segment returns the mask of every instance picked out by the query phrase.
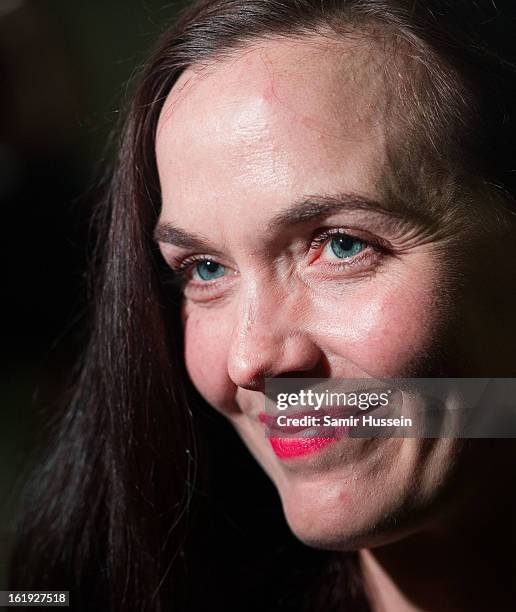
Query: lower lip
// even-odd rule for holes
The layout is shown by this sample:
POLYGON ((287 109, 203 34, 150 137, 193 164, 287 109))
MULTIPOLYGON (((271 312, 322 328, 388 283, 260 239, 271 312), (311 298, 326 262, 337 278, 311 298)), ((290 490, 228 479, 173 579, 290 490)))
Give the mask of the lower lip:
POLYGON ((269 438, 273 450, 279 458, 285 460, 308 455, 318 452, 337 441, 337 438, 318 437, 304 438, 278 437, 269 438))

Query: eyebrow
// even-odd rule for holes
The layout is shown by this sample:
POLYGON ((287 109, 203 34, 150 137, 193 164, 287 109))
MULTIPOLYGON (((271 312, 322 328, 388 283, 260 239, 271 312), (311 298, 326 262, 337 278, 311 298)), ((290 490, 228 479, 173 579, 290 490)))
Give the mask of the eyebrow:
MULTIPOLYGON (((400 212, 378 201, 353 194, 338 194, 336 195, 316 195, 307 197, 290 205, 276 214, 267 224, 267 232, 280 231, 292 226, 312 222, 342 211, 362 211, 373 212, 387 216, 401 218, 400 212)), ((213 247, 208 240, 198 234, 190 232, 175 226, 169 222, 159 222, 154 231, 154 241, 163 242, 179 247, 213 251, 213 247)))
POLYGON ((167 243, 178 247, 187 248, 205 249, 212 248, 210 242, 200 235, 187 231, 175 226, 169 222, 159 222, 155 229, 153 236, 155 241, 167 243))
POLYGON ((318 195, 310 196, 289 206, 275 215, 268 224, 267 230, 281 229, 296 224, 304 223, 326 217, 344 210, 349 211, 362 211, 373 212, 385 215, 398 217, 401 215, 391 207, 385 205, 378 201, 353 194, 346 194, 328 195, 318 195))

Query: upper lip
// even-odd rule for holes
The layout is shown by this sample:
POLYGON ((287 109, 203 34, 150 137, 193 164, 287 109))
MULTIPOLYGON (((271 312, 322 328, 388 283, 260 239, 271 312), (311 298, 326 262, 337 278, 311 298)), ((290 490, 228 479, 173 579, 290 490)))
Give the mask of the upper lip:
MULTIPOLYGON (((259 420, 266 425, 269 432, 296 433, 310 428, 311 427, 296 425, 289 425, 279 426, 276 419, 282 414, 272 415, 265 412, 260 412, 258 416, 259 420)), ((322 410, 310 410, 312 411, 297 412, 294 414, 283 414, 289 418, 301 418, 305 416, 312 416, 321 417, 328 413, 322 410)))
MULTIPOLYGON (((265 412, 259 412, 258 419, 266 426, 269 433, 276 433, 291 434, 300 432, 308 429, 312 429, 312 427, 297 425, 288 425, 280 426, 277 422, 277 418, 282 415, 295 419, 301 418, 305 416, 313 416, 321 419, 325 416, 329 416, 333 418, 341 418, 352 417, 358 414, 367 412, 370 408, 363 410, 354 406, 352 407, 334 407, 333 409, 323 408, 316 410, 300 411, 293 413, 285 412, 280 414, 272 415, 265 412)), ((330 426, 321 425, 316 429, 328 429, 330 426)))

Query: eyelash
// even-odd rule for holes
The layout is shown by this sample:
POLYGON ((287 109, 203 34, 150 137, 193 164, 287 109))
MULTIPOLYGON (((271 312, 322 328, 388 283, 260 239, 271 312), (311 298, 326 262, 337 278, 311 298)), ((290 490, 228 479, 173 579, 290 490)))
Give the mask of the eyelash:
POLYGON ((374 241, 371 239, 366 239, 342 229, 331 229, 324 230, 318 230, 310 245, 310 251, 320 248, 325 245, 326 242, 340 236, 343 236, 352 238, 363 243, 366 249, 358 254, 350 258, 339 263, 338 265, 345 263, 346 266, 351 265, 352 262, 362 258, 362 254, 367 252, 368 247, 380 252, 381 248, 379 241, 374 241))
MULTIPOLYGON (((340 262, 329 263, 325 264, 336 271, 356 265, 366 258, 371 256, 371 249, 378 254, 384 254, 386 251, 386 245, 379 239, 374 240, 369 238, 365 239, 352 233, 348 230, 341 228, 333 228, 316 230, 308 248, 308 252, 321 248, 329 240, 339 236, 347 236, 360 241, 364 244, 365 250, 348 259, 340 262)), ((213 261, 214 258, 207 255, 192 255, 181 260, 172 268, 174 273, 174 281, 182 287, 189 281, 189 276, 193 270, 195 265, 203 261, 213 261)), ((196 291, 209 290, 217 281, 206 281, 196 285, 196 291)))

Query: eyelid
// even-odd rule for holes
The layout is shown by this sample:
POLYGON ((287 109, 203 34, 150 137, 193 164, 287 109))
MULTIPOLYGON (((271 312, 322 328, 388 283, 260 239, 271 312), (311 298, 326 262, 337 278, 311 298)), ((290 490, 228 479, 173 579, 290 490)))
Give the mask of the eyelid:
MULTIPOLYGON (((311 245, 327 239, 330 235, 339 234, 345 234, 377 247, 382 248, 387 248, 390 246, 388 242, 377 236, 373 236, 367 232, 361 230, 342 227, 323 227, 313 231, 310 243, 311 245)), ((200 261, 210 260, 219 263, 218 256, 205 254, 193 254, 185 257, 179 256, 164 257, 169 260, 170 267, 175 271, 179 271, 186 268, 191 264, 200 261)), ((226 267, 231 267, 224 264, 220 264, 226 267)))
POLYGON ((191 265, 201 261, 215 261, 215 258, 208 255, 192 255, 184 258, 180 260, 179 264, 177 266, 178 271, 184 270, 190 267, 191 265))
MULTIPOLYGON (((208 255, 192 255, 178 261, 175 265, 171 267, 177 282, 181 285, 184 285, 191 280, 190 275, 197 263, 205 261, 216 261, 215 258, 208 255)), ((204 285, 211 285, 220 279, 214 279, 211 281, 203 281, 203 283, 199 283, 199 286, 204 285)), ((224 264, 219 264, 221 265, 229 269, 228 266, 224 266, 224 264)))
POLYGON ((362 230, 357 230, 349 228, 339 227, 341 228, 333 227, 329 228, 320 228, 314 232, 310 244, 310 250, 320 247, 329 239, 336 235, 345 235, 354 238, 375 249, 382 252, 386 252, 390 246, 388 242, 378 236, 374 236, 362 230))
MULTIPOLYGON (((383 239, 366 231, 352 228, 340 227, 323 227, 316 230, 309 241, 307 253, 323 246, 326 241, 336 235, 346 235, 361 241, 368 247, 380 253, 384 254, 392 247, 383 239)), ((211 256, 207 254, 193 254, 182 258, 181 256, 169 258, 174 277, 174 284, 178 284, 182 288, 191 281, 190 274, 193 268, 198 262, 207 261, 215 261, 229 270, 233 268, 220 262, 216 256, 211 256)), ((200 283, 196 283, 196 291, 206 289, 206 290, 223 281, 224 277, 200 283)), ((349 258, 349 266, 352 261, 362 258, 361 253, 349 258)))

